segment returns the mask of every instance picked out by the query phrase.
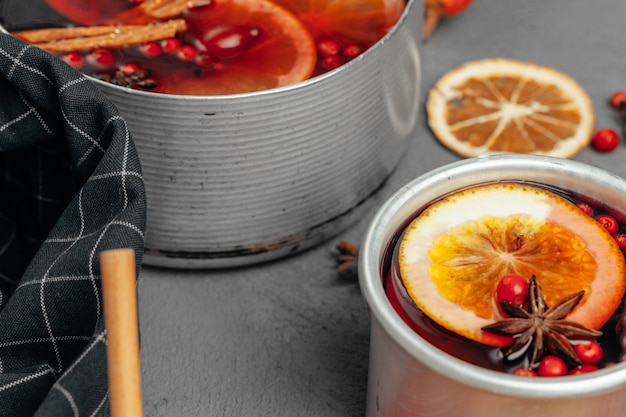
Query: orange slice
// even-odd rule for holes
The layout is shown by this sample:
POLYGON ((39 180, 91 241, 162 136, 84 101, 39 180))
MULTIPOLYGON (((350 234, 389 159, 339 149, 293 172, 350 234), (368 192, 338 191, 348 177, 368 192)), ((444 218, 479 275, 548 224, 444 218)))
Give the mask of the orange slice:
POLYGON ((126 10, 134 4, 130 1, 121 1, 83 0, 45 0, 48 5, 67 18, 80 25, 91 25, 102 24, 112 17, 126 10))
MULTIPOLYGON (((241 55, 221 62, 198 81, 182 76, 178 79, 175 74, 171 74, 177 79, 175 86, 178 94, 197 94, 210 95, 244 93, 285 86, 305 80, 311 76, 316 62, 316 55, 314 42, 307 30, 290 12, 272 2, 265 0, 213 0, 212 6, 205 10, 193 11, 185 17, 192 31, 198 32, 207 28, 237 26, 257 28, 261 37, 241 55)), ((195 34, 201 38, 200 33, 195 34)))
POLYGON ((572 157, 590 142, 595 118, 591 100, 582 87, 570 77, 554 69, 529 63, 506 59, 488 59, 468 63, 444 75, 431 90, 427 101, 428 123, 439 141, 450 149, 465 157, 502 153, 540 154, 566 158, 572 157))
POLYGON ((309 29, 316 40, 328 37, 338 42, 350 43, 357 42, 370 45, 379 40, 397 21, 401 15, 406 4, 404 0, 273 0, 294 13, 309 29))
POLYGON ((626 287, 626 268, 623 255, 613 238, 596 220, 582 212, 577 206, 556 194, 534 187, 512 183, 486 185, 461 191, 446 197, 428 207, 409 225, 400 243, 399 254, 400 275, 410 297, 425 314, 444 327, 475 341, 496 346, 506 345, 509 340, 482 331, 481 327, 501 319, 495 299, 495 287, 504 274, 514 273, 529 278, 534 274, 544 293, 548 306, 569 295, 584 290, 585 294, 580 304, 567 318, 597 330, 609 319, 619 305, 626 287))

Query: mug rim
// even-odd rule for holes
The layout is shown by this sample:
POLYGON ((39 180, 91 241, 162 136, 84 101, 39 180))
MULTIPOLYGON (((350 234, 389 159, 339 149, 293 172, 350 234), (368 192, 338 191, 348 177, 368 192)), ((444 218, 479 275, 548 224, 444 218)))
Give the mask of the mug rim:
POLYGON ((389 302, 384 290, 381 266, 382 259, 393 239, 406 223, 407 219, 419 209, 442 195, 442 191, 450 192, 473 185, 495 180, 508 181, 524 170, 528 171, 530 177, 536 177, 538 172, 547 172, 552 176, 572 177, 579 181, 583 179, 594 185, 617 190, 626 207, 626 180, 605 170, 576 161, 538 155, 517 155, 505 154, 466 159, 437 168, 414 179, 395 192, 379 209, 371 220, 363 238, 359 259, 359 282, 362 294, 370 310, 371 319, 377 321, 388 336, 412 357, 433 371, 464 385, 501 395, 530 398, 562 398, 578 396, 594 396, 617 390, 626 385, 626 365, 622 363, 590 373, 556 378, 525 378, 481 367, 464 361, 446 353, 428 342, 412 330, 397 314, 389 302), (473 174, 485 181, 471 180, 473 174))

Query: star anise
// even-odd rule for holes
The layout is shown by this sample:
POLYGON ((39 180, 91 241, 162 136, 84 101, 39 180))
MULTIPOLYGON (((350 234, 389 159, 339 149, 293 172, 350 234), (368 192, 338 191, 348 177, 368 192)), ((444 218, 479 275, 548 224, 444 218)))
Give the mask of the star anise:
POLYGON ((511 303, 505 302, 500 303, 500 307, 509 317, 482 328, 483 330, 498 334, 515 336, 512 344, 505 352, 505 356, 510 356, 520 351, 527 345, 530 352, 530 365, 535 364, 547 351, 573 364, 580 365, 581 361, 575 352, 569 340, 588 339, 597 337, 603 334, 599 331, 588 328, 578 323, 564 319, 578 304, 586 293, 582 291, 568 296, 551 306, 547 306, 541 289, 533 274, 529 283, 529 301, 528 311, 511 303))
POLYGON ((345 241, 340 241, 336 246, 338 254, 337 260, 339 264, 338 271, 341 278, 352 281, 356 280, 358 276, 358 248, 352 243, 345 241))

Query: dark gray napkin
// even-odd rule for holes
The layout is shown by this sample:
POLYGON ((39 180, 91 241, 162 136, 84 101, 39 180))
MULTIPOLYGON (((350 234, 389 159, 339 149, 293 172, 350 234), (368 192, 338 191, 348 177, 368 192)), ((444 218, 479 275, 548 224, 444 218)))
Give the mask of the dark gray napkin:
POLYGON ((143 254, 145 222, 145 190, 138 157, 126 125, 115 108, 88 79, 56 58, 7 34, 0 33, 0 417, 30 416, 81 417, 110 415, 106 362, 106 336, 103 319, 100 285, 99 252, 107 249, 125 247, 135 249, 138 272, 143 254))

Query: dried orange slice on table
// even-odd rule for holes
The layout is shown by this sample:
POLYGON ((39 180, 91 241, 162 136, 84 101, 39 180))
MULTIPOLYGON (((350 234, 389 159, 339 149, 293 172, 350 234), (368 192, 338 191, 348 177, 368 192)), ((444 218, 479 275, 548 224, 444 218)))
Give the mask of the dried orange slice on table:
POLYGON ((591 100, 583 88, 571 77, 552 68, 509 59, 486 59, 467 63, 445 74, 430 91, 427 102, 428 122, 436 138, 444 145, 462 156, 467 157, 501 153, 539 154, 567 158, 571 157, 588 145, 591 139, 595 118, 591 100))
POLYGON ((411 299, 426 315, 445 328, 472 340, 488 345, 504 346, 511 340, 480 329, 502 318, 496 302, 495 291, 500 278, 508 274, 517 274, 529 278, 534 275, 542 289, 548 307, 565 296, 585 290, 581 303, 565 318, 598 330, 612 315, 621 302, 626 286, 626 268, 623 255, 613 238, 600 223, 580 210, 575 204, 555 194, 536 187, 511 183, 486 185, 461 191, 446 197, 430 206, 409 225, 402 238, 399 249, 399 265, 402 281, 411 299))

